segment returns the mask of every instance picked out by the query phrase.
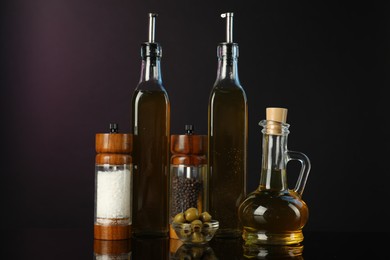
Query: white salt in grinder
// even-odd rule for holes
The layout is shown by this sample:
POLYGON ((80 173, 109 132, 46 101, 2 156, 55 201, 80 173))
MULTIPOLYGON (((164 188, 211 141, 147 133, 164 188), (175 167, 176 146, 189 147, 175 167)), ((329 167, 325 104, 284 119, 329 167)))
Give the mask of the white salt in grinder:
POLYGON ((131 238, 131 226, 132 180, 132 159, 131 155, 132 147, 132 135, 128 133, 118 133, 118 125, 112 122, 109 133, 96 133, 96 147, 95 182, 95 201, 94 224, 94 238, 105 240, 119 240, 131 238))

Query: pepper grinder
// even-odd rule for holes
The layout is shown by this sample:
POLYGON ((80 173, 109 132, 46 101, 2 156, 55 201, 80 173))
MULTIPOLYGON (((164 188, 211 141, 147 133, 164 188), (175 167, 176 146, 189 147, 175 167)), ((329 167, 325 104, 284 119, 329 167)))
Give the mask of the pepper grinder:
MULTIPOLYGON (((172 223, 173 219, 177 214, 185 211, 189 208, 197 208, 199 213, 206 211, 208 211, 208 190, 207 167, 207 159, 206 155, 207 149, 207 135, 198 135, 194 134, 194 125, 185 125, 185 134, 177 135, 171 135, 171 149, 170 186, 170 224, 172 223)), ((176 232, 170 227, 170 238, 177 239, 176 232)))
POLYGON ((118 124, 110 123, 110 133, 96 133, 96 147, 95 184, 95 201, 94 224, 94 238, 105 240, 120 240, 130 238, 131 232, 132 216, 131 212, 132 196, 132 158, 130 154, 132 150, 132 135, 127 133, 118 133, 118 124))

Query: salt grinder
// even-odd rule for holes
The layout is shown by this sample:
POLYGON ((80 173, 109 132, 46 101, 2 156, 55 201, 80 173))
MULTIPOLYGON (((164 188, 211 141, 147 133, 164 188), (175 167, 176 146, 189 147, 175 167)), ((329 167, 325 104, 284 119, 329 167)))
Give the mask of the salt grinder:
POLYGON ((126 260, 131 259, 132 252, 131 249, 131 241, 130 239, 122 240, 105 240, 95 239, 94 242, 94 260, 126 260))
POLYGON ((109 133, 96 133, 96 147, 95 182, 94 238, 105 240, 120 240, 130 238, 131 232, 132 217, 131 213, 132 193, 132 159, 131 155, 132 149, 132 134, 118 133, 118 125, 112 122, 109 133))
MULTIPOLYGON (((170 195, 169 199, 170 203, 170 224, 172 223, 174 216, 192 207, 197 208, 199 213, 203 212, 208 210, 208 204, 207 159, 206 155, 207 149, 207 135, 195 135, 193 125, 185 125, 185 134, 177 135, 171 135, 171 154, 170 181, 170 195)), ((177 238, 175 231, 170 227, 170 238, 177 238)))

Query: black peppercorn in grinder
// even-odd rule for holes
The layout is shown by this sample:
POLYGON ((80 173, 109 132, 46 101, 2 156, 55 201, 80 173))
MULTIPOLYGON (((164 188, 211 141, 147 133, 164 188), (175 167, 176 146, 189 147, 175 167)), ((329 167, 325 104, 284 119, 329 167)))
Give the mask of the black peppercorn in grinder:
MULTIPOLYGON (((171 153, 170 180, 169 208, 170 216, 170 224, 172 223, 173 219, 177 214, 185 211, 189 208, 197 208, 199 213, 206 211, 208 211, 207 160, 206 154, 207 150, 207 135, 194 135, 194 125, 185 125, 185 134, 179 135, 171 135, 171 153)), ((170 225, 170 237, 178 239, 175 232, 170 225)))

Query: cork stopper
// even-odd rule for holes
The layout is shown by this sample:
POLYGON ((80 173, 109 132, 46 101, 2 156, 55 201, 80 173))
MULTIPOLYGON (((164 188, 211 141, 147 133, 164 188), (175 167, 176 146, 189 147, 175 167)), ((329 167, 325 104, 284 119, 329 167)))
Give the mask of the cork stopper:
POLYGON ((274 107, 269 107, 267 108, 266 109, 266 120, 269 120, 279 122, 286 123, 287 116, 287 112, 288 110, 284 108, 274 107))
POLYGON ((266 125, 266 132, 267 134, 280 135, 282 134, 282 130, 283 124, 286 124, 288 110, 286 108, 274 107, 269 107, 267 108, 266 109, 266 118, 267 122, 266 125))

